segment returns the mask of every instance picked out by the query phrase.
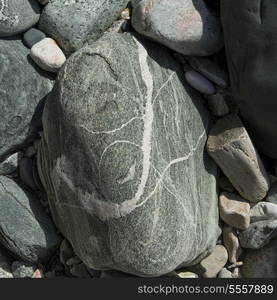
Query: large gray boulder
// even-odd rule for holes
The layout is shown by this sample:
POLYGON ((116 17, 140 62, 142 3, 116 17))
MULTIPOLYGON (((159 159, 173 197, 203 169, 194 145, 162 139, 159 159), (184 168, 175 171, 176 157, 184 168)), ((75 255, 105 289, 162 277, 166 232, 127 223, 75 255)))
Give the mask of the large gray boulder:
POLYGON ((0 37, 10 36, 15 35, 22 32, 27 30, 38 22, 40 15, 40 7, 37 0, 0 0, 0 37))
POLYGON ((277 96, 277 38, 276 34, 277 30, 277 24, 276 20, 277 12, 277 0, 268 0, 264 1, 258 0, 243 0, 237 1, 221 0, 221 16, 225 40, 225 46, 229 68, 231 82, 233 93, 239 105, 242 116, 249 132, 252 136, 256 145, 265 154, 277 159, 277 130, 276 116, 277 104, 276 100, 277 96))
POLYGON ((52 0, 43 10, 39 23, 39 28, 49 36, 56 40, 62 49, 68 54, 70 54, 79 48, 82 47, 85 42, 90 39, 95 40, 100 37, 103 32, 115 21, 127 4, 129 0, 86 0, 84 1, 52 0))
POLYGON ((200 56, 204 56, 211 55, 219 51, 223 45, 223 40, 220 21, 208 8, 204 0, 176 0, 172 1, 164 0, 155 1, 151 0, 132 0, 133 11, 132 14, 132 25, 139 33, 180 53, 185 55, 200 56))
POLYGON ((43 115, 44 134, 38 157, 39 172, 49 198, 52 214, 57 225, 72 245, 75 252, 88 267, 95 269, 113 269, 141 276, 158 276, 169 272, 181 265, 190 265, 200 260, 215 244, 219 234, 216 183, 216 167, 204 151, 209 123, 209 115, 202 105, 200 96, 185 83, 181 67, 165 49, 149 42, 142 43, 132 35, 111 33, 105 35, 95 43, 74 53, 69 59, 61 71, 43 115))
POLYGON ((24 190, 14 181, 4 176, 0 176, 0 243, 4 246, 17 257, 25 261, 28 261, 34 263, 41 262, 45 263, 58 247, 61 240, 53 223, 49 216, 44 211, 38 200, 24 190))
POLYGON ((243 259, 244 263, 242 267, 242 273, 243 277, 250 278, 277 278, 277 267, 276 269, 277 261, 277 254, 276 256, 277 248, 277 240, 275 237, 269 244, 262 248, 257 250, 245 250, 245 254, 243 259))
POLYGON ((50 92, 53 86, 53 81, 46 77, 45 73, 38 72, 30 62, 28 57, 29 51, 20 40, 14 39, 1 39, 0 42, 0 125, 0 162, 4 159, 6 154, 18 148, 26 139, 30 130, 30 126, 32 118, 38 103, 44 97, 50 92))

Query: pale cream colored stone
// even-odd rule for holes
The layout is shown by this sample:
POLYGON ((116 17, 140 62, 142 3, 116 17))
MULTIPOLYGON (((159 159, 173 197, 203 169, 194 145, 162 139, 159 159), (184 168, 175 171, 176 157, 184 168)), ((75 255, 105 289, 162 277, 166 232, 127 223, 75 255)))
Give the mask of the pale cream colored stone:
POLYGON ((177 277, 182 278, 198 278, 200 277, 196 274, 192 272, 186 271, 184 272, 177 272, 177 277))
POLYGON ((228 259, 228 255, 227 251, 225 247, 221 245, 216 245, 211 254, 205 258, 200 262, 200 265, 205 271, 202 276, 206 278, 215 278, 217 275, 222 269, 226 264, 228 259))
POLYGON ((219 210, 221 219, 227 224, 235 228, 239 229, 244 230, 248 228, 250 224, 250 204, 238 195, 230 193, 225 192, 220 195, 219 200, 219 210))
POLYGON ((49 38, 44 38, 44 39, 34 45, 31 49, 30 55, 31 57, 43 70, 55 73, 58 72, 66 60, 66 58, 64 54, 53 39, 49 38))

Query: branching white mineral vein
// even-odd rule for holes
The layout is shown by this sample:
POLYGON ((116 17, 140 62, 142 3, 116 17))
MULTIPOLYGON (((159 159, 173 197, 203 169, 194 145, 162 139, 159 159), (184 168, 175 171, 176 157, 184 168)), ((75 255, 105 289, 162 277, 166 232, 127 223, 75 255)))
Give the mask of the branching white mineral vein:
MULTIPOLYGON (((172 165, 186 161, 192 156, 197 149, 201 141, 205 134, 205 129, 199 137, 195 145, 191 148, 189 153, 185 156, 174 159, 165 167, 152 191, 141 201, 140 201, 145 191, 150 172, 151 166, 152 135, 154 115, 153 108, 154 103, 153 98, 153 78, 148 65, 147 60, 148 55, 146 49, 135 39, 134 39, 138 47, 139 63, 141 70, 142 79, 146 87, 146 99, 145 108, 143 116, 143 134, 141 147, 127 140, 115 141, 104 150, 101 156, 99 164, 99 170, 101 169, 101 165, 104 155, 109 148, 119 143, 128 143, 137 146, 141 149, 143 155, 142 164, 142 172, 139 184, 138 185, 136 193, 132 199, 126 200, 119 204, 100 200, 100 195, 98 199, 94 198, 87 192, 78 191, 78 196, 82 198, 77 201, 81 200, 83 207, 77 205, 60 202, 59 204, 62 205, 86 210, 97 216, 104 221, 114 218, 119 218, 128 215, 137 208, 145 204, 155 193, 162 184, 165 175, 172 165)), ((136 118, 133 118, 119 128, 112 130, 120 130, 136 118)), ((165 85, 164 83, 155 98, 156 99, 159 93, 165 85)), ((174 74, 171 74, 167 81, 168 82, 174 74)), ((64 177, 66 174, 60 174, 58 175, 64 177)))
POLYGON ((5 15, 5 9, 8 9, 8 0, 0 0, 0 22, 8 21, 9 20, 12 25, 13 25, 17 24, 19 20, 18 16, 9 16, 5 15))

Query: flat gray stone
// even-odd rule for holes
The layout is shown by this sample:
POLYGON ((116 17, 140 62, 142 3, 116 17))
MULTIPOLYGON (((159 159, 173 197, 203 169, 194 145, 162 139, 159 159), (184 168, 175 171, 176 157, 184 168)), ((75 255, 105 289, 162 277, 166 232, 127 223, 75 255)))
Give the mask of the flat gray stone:
POLYGON ((212 95, 216 93, 216 91, 215 87, 212 82, 211 82, 205 77, 196 71, 190 70, 186 72, 185 73, 185 77, 188 83, 194 88, 201 93, 205 95, 212 95))
POLYGON ((40 15, 40 6, 36 0, 0 0, 0 37, 12 36, 27 30, 38 22, 40 15))
POLYGON ((88 40, 95 40, 101 36, 105 30, 109 28, 115 20, 119 17, 122 10, 127 6, 128 0, 83 0, 79 1, 57 0, 52 0, 43 10, 39 23, 39 28, 49 36, 53 38, 65 52, 66 54, 70 54, 83 46, 84 43, 88 40))
POLYGON ((218 165, 237 191, 239 192, 242 197, 251 202, 257 202, 263 199, 266 195, 269 189, 269 179, 260 157, 253 144, 243 124, 237 115, 233 114, 234 115, 228 115, 218 120, 210 132, 207 144, 207 148, 208 152, 218 165))
POLYGON ((47 261, 50 256, 55 252, 60 242, 60 237, 57 235, 56 230, 50 218, 45 213, 40 205, 39 200, 33 198, 28 194, 12 180, 3 176, 0 176, 0 242, 16 256, 22 259, 22 260, 34 263, 47 261))
POLYGON ((221 29, 220 21, 207 7, 204 0, 175 0, 173 5, 172 1, 164 0, 155 1, 151 0, 132 0, 133 9, 132 12, 132 24, 136 31, 145 36, 174 50, 184 55, 197 56, 206 56, 211 55, 219 51, 223 45, 223 39, 221 29))
POLYGON ((273 238, 277 236, 277 220, 263 220, 265 221, 260 221, 252 223, 246 230, 242 231, 239 235, 239 239, 241 247, 244 248, 257 249, 261 248, 267 244, 273 238))
POLYGON ((13 152, 22 146, 28 135, 30 128, 32 118, 39 101, 49 93, 53 86, 53 81, 44 76, 46 73, 38 73, 28 59, 29 49, 24 46, 21 40, 11 39, 2 39, 0 42, 0 104, 1 108, 0 113, 0 161, 2 161, 8 153, 13 152))
POLYGON ((167 50, 156 44, 146 41, 141 42, 130 34, 109 33, 95 43, 76 52, 68 60, 59 75, 58 82, 46 105, 43 116, 44 132, 38 155, 39 173, 48 195, 52 212, 55 222, 64 235, 70 242, 76 254, 89 267, 95 269, 112 269, 141 276, 159 276, 170 272, 178 267, 196 263, 214 247, 219 234, 216 183, 216 166, 205 152, 206 135, 209 125, 209 114, 202 104, 201 96, 186 84, 180 64, 176 62, 167 50))
POLYGON ((205 57, 188 57, 188 61, 192 68, 196 71, 200 73, 212 82, 220 87, 225 88, 228 86, 228 76, 226 72, 216 63, 210 59, 209 59, 205 57))
POLYGON ((276 119, 277 101, 276 103, 277 87, 277 61, 276 57, 277 47, 277 24, 276 20, 277 10, 276 1, 272 0, 266 1, 257 0, 245 1, 247 0, 239 1, 221 0, 221 18, 223 26, 226 52, 232 90, 233 95, 239 106, 241 115, 254 143, 261 152, 273 158, 277 159, 277 140, 276 119))
POLYGON ((262 248, 258 250, 246 250, 246 254, 244 258, 244 264, 241 269, 243 277, 248 278, 277 278, 277 270, 276 266, 277 262, 277 238, 271 240, 269 244, 262 248))
POLYGON ((270 189, 267 195, 266 200, 267 201, 271 203, 277 204, 277 184, 275 183, 270 189))

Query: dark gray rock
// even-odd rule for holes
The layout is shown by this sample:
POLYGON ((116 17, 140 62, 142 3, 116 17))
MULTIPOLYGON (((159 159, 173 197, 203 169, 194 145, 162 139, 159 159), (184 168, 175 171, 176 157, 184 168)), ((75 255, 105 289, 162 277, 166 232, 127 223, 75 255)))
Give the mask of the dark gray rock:
POLYGON ((30 158, 25 157, 21 159, 19 163, 19 174, 20 178, 25 185, 35 191, 37 189, 36 185, 34 181, 33 174, 33 160, 30 158))
POLYGON ((40 15, 40 6, 36 0, 0 0, 0 37, 12 36, 27 30, 38 22, 40 15))
POLYGON ((267 245, 261 249, 257 250, 246 250, 244 259, 244 263, 241 269, 243 277, 248 278, 277 278, 277 267, 276 269, 277 261, 277 239, 275 238, 267 245))
POLYGON ((35 263, 39 261, 45 262, 56 249, 60 242, 60 237, 57 235, 56 230, 50 218, 44 212, 38 200, 33 198, 22 189, 13 181, 3 176, 0 176, 0 243, 10 250, 14 255, 22 259, 22 260, 35 263))
POLYGON ((211 95, 206 95, 205 98, 207 99, 208 107, 213 115, 217 117, 222 117, 230 113, 230 110, 225 100, 225 98, 223 94, 219 92, 218 93, 211 95))
POLYGON ((34 45, 43 39, 47 37, 46 36, 42 31, 35 28, 31 28, 31 29, 27 31, 24 35, 23 39, 24 43, 28 48, 32 48, 33 44, 34 45))
POLYGON ((207 144, 207 148, 208 152, 218 165, 232 184, 242 197, 251 202, 257 202, 264 199, 269 189, 269 179, 266 171, 261 159, 250 138, 243 124, 237 115, 228 115, 218 120, 210 132, 207 144))
POLYGON ((263 220, 265 221, 260 221, 252 223, 246 230, 242 231, 239 235, 240 244, 242 248, 258 249, 266 245, 270 240, 271 239, 277 236, 277 220, 263 220))
POLYGON ((262 202, 259 202, 251 208, 250 215, 251 219, 251 223, 263 220, 270 220, 277 219, 277 204, 268 202, 260 201, 262 202))
POLYGON ((266 201, 276 204, 277 204, 277 184, 276 184, 272 186, 269 191, 266 198, 266 201))
POLYGON ((20 147, 25 141, 28 135, 30 124, 36 107, 40 100, 51 91, 53 84, 52 80, 44 77, 45 73, 38 73, 34 67, 30 63, 28 59, 29 50, 24 46, 20 40, 2 39, 0 42, 0 105, 0 161, 4 159, 7 154, 20 147))
POLYGON ((11 272, 11 258, 9 254, 7 253, 6 248, 5 250, 1 244, 0 246, 0 279, 3 278, 13 278, 13 276, 11 272))
POLYGON ((2 162, 0 162, 0 175, 9 175, 15 172, 18 166, 19 154, 18 152, 17 152, 8 157, 2 162))
POLYGON ((111 33, 105 35, 95 43, 74 53, 66 63, 60 74, 43 115, 44 133, 38 154, 39 173, 48 195, 53 217, 57 225, 71 244, 76 254, 89 267, 95 269, 113 269, 141 276, 157 276, 170 272, 180 265, 189 265, 201 259, 216 242, 219 233, 217 200, 215 178, 217 169, 204 150, 209 122, 209 115, 202 103, 201 96, 186 84, 181 67, 164 47, 146 41, 142 43, 131 35, 111 33))
POLYGON ((20 261, 14 261, 12 264, 12 273, 15 279, 16 278, 32 278, 33 275, 36 269, 36 266, 33 264, 20 261))
POLYGON ((276 54, 277 50, 277 36, 276 38, 277 26, 276 18, 277 12, 277 2, 273 0, 262 1, 260 0, 243 0, 239 1, 221 0, 221 18, 223 25, 226 51, 229 68, 232 90, 239 106, 241 114, 248 130, 259 150, 270 157, 277 158, 277 133, 276 116, 277 104, 276 100, 277 92, 277 58, 276 54))
POLYGON ((191 70, 186 72, 185 73, 185 77, 188 83, 194 88, 201 93, 205 95, 211 95, 215 94, 216 90, 215 87, 212 82, 210 82, 206 77, 195 71, 191 70))
POLYGON ((227 74, 218 64, 211 60, 207 58, 201 57, 188 57, 188 59, 189 63, 194 70, 200 73, 215 84, 225 89, 228 85, 228 76, 227 74))
POLYGON ((122 10, 126 7, 128 0, 84 0, 78 1, 58 0, 53 0, 43 10, 39 23, 39 28, 49 36, 56 40, 60 47, 68 54, 73 52, 82 47, 87 40, 95 40, 101 36, 106 29, 119 17, 122 10))
POLYGON ((184 55, 205 56, 213 54, 219 51, 223 45, 223 37, 222 37, 220 20, 210 12, 203 0, 175 0, 173 5, 172 1, 164 0, 157 1, 149 0, 132 0, 133 9, 132 14, 132 26, 141 34, 174 50, 184 55))

